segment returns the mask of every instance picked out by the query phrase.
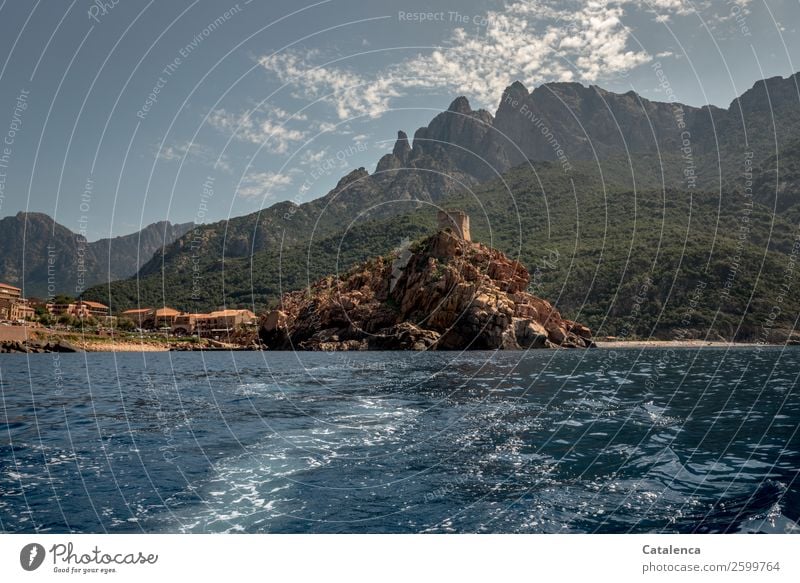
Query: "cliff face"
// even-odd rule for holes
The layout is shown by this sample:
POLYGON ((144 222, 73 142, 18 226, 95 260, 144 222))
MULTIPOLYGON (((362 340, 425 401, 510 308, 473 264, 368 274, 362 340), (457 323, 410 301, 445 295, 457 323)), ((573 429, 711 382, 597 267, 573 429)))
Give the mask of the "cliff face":
POLYGON ((280 307, 263 317, 260 330, 261 341, 270 349, 322 350, 411 349, 415 350, 512 349, 591 346, 591 332, 587 327, 563 318, 550 303, 527 292, 530 277, 526 269, 497 250, 461 239, 449 231, 442 231, 388 257, 377 258, 355 268, 342 277, 329 277, 316 282, 311 289, 284 294, 280 307))

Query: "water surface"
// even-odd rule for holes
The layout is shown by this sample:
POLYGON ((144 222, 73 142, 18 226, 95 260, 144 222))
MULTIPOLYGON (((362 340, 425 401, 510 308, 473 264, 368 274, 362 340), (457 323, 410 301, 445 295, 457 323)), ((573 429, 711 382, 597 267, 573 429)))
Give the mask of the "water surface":
POLYGON ((606 532, 790 532, 800 516, 800 405, 798 398, 799 348, 676 349, 442 353, 193 353, 0 355, 0 532, 606 532))

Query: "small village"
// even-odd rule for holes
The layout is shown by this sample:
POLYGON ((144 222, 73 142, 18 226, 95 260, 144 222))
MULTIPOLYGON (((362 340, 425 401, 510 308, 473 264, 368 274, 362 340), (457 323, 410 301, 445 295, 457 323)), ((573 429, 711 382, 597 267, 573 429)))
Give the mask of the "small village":
POLYGON ((188 313, 167 306, 130 309, 114 314, 108 306, 98 302, 59 296, 46 300, 22 297, 22 289, 0 281, 0 352, 35 352, 89 350, 182 350, 228 348, 258 348, 257 335, 258 318, 253 311, 245 309, 221 309, 205 313, 188 313))

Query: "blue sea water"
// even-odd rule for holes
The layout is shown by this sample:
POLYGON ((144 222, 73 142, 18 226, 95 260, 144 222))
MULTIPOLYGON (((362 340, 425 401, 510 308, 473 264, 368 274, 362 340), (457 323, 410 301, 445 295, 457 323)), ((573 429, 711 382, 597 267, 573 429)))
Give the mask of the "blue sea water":
POLYGON ((800 401, 798 393, 800 349, 794 348, 677 349, 440 353, 306 353, 252 352, 0 355, 0 532, 396 532, 585 532, 795 532, 800 514, 800 401))

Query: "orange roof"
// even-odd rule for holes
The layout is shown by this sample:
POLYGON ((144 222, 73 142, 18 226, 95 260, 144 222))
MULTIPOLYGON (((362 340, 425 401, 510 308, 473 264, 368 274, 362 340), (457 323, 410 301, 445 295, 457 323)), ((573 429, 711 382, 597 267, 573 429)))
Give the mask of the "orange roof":
POLYGON ((101 303, 92 301, 85 300, 81 300, 79 303, 88 307, 92 308, 108 310, 108 306, 105 305, 101 303))
POLYGON ((204 313, 200 313, 198 314, 194 314, 192 315, 197 323, 197 321, 202 321, 207 320, 211 318, 210 314, 204 313))
POLYGON ((21 293, 21 289, 4 283, 0 283, 0 288, 10 289, 11 290, 20 291, 21 293))
POLYGON ((235 315, 237 313, 233 310, 216 310, 218 311, 213 311, 207 315, 210 317, 222 317, 231 315, 235 315))
POLYGON ((155 310, 155 317, 167 317, 176 316, 181 314, 181 312, 171 308, 166 307, 155 310))
POLYGON ((209 317, 220 317, 240 315, 250 316, 255 317, 254 313, 248 310, 238 309, 227 309, 225 310, 214 311, 209 314, 209 317))
POLYGON ((122 312, 123 315, 136 315, 149 313, 153 310, 150 308, 143 308, 139 309, 132 309, 122 312))

